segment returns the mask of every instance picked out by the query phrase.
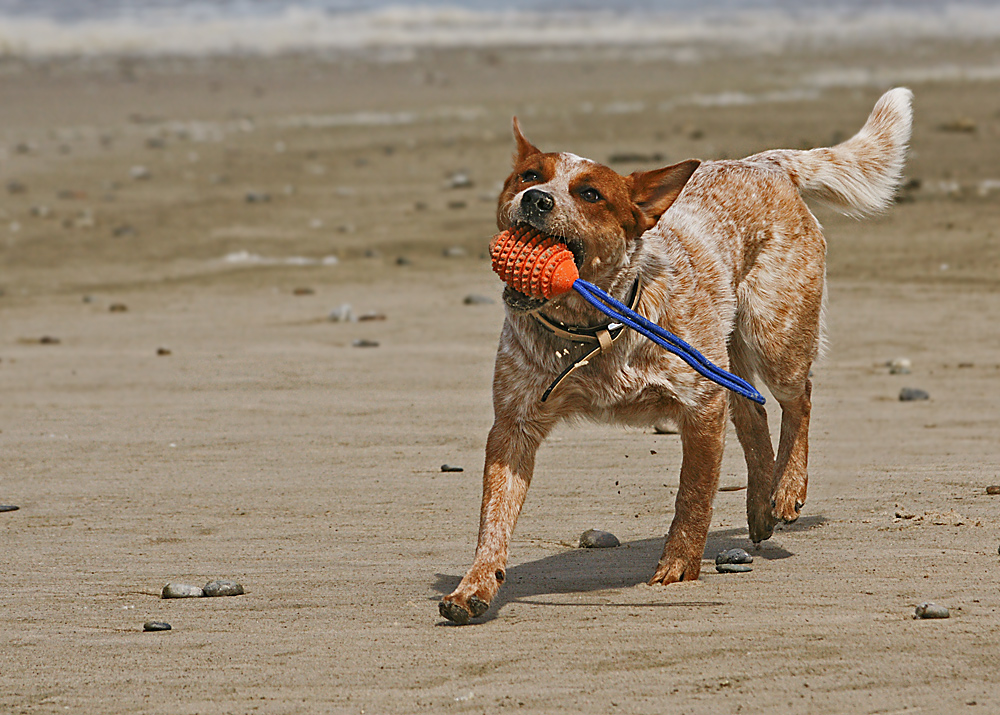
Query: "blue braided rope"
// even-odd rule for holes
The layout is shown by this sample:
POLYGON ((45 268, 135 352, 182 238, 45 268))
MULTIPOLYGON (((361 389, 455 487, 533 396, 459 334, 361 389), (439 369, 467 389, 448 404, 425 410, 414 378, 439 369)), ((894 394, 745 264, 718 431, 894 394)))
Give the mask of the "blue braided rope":
POLYGON ((697 372, 708 379, 758 404, 765 404, 765 398, 748 382, 716 366, 694 348, 680 338, 640 315, 596 286, 581 279, 577 279, 572 287, 590 304, 611 318, 640 333, 673 354, 678 356, 697 372))

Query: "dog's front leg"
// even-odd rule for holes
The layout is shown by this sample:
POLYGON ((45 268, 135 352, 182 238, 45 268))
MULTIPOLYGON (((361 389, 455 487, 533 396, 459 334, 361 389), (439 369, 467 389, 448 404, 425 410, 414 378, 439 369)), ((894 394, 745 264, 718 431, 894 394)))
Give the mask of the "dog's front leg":
POLYGON ((498 415, 487 440, 479 534, 474 562, 455 591, 443 599, 439 605, 440 615, 461 625, 485 613, 492 599, 504 581, 510 538, 527 493, 532 476, 537 449, 548 430, 547 426, 528 424, 498 415))
POLYGON ((725 436, 727 398, 721 388, 699 411, 685 415, 681 422, 682 464, 674 517, 667 535, 663 554, 650 584, 665 584, 698 578, 712 513, 712 506, 718 486, 725 436))

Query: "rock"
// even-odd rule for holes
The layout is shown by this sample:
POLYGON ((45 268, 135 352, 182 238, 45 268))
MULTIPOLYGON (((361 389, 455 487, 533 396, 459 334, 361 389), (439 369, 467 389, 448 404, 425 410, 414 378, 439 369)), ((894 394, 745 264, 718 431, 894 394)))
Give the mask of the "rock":
POLYGON ((9 194, 16 194, 27 193, 28 190, 26 185, 18 180, 12 180, 7 183, 7 190, 9 194))
POLYGON ((358 348, 375 348, 379 347, 379 342, 374 340, 366 339, 357 339, 352 342, 352 346, 358 348))
POLYGON ((931 603, 923 603, 916 607, 914 615, 914 619, 942 619, 950 617, 949 609, 943 606, 931 603))
POLYGON ((31 215, 38 218, 48 218, 52 215, 52 211, 48 206, 44 205, 36 205, 31 207, 30 212, 31 215))
POLYGON ((921 389, 903 387, 899 394, 899 401, 912 401, 929 400, 929 393, 921 389))
POLYGON ((245 198, 245 202, 253 204, 270 202, 271 198, 270 193, 251 191, 246 193, 245 198))
POLYGON ((130 168, 130 175, 133 180, 147 180, 151 178, 151 173, 147 167, 140 165, 136 165, 130 168))
POLYGON ((443 464, 441 467, 441 472, 464 472, 464 468, 460 466, 456 466, 447 464, 443 464))
POLYGON ((113 237, 120 238, 132 236, 136 235, 136 230, 130 225, 124 224, 113 228, 112 233, 113 237))
POLYGON ((886 365, 889 369, 889 374, 910 374, 912 366, 911 361, 907 358, 896 358, 887 362, 886 365))
POLYGON ((147 632, 154 632, 171 630, 171 626, 169 623, 156 621, 148 621, 143 624, 143 630, 147 632))
POLYGON ((991 495, 1000 495, 1000 485, 992 485, 986 487, 986 494, 991 495))
POLYGON ((496 301, 489 297, 477 294, 469 294, 464 297, 463 302, 466 305, 481 305, 492 304, 496 301))
POLYGON ((61 340, 53 336, 45 335, 38 339, 39 344, 47 345, 54 344, 60 344, 61 340))
POLYGON ((17 511, 19 508, 19 506, 13 505, 4 504, 0 504, 0 513, 6 512, 17 511))
POLYGON ((734 548, 718 553, 715 559, 716 565, 731 564, 748 564, 753 562, 753 557, 749 553, 742 549, 738 548, 734 548))
POLYGON ((467 207, 467 202, 463 200, 457 200, 453 201, 450 201, 447 203, 447 207, 452 210, 458 210, 463 209, 467 207))
POLYGON ((241 584, 230 580, 215 580, 207 583, 203 589, 205 597, 235 596, 245 594, 244 589, 241 584))
POLYGON ((582 548, 612 548, 620 546, 620 541, 616 536, 609 532, 596 529, 589 529, 580 536, 579 545, 582 548))
POLYGON ((388 318, 384 313, 373 311, 369 311, 358 316, 358 322, 384 321, 388 318))
POLYGON ((172 354, 172 352, 170 349, 163 347, 159 347, 155 353, 159 356, 168 356, 172 354))
POLYGON ((747 564, 729 564, 725 563, 723 564, 717 564, 716 567, 717 572, 722 573, 735 573, 752 572, 752 567, 747 564))
POLYGON ((178 598, 191 598, 204 597, 205 594, 202 588, 191 585, 176 583, 168 583, 163 588, 161 594, 161 598, 165 599, 178 598))
POLYGON ((112 303, 109 307, 109 312, 127 312, 128 309, 126 305, 122 303, 112 303))
POLYGON ((405 266, 412 265, 412 260, 405 256, 400 256, 395 259, 395 264, 399 266, 405 266))
POLYGON ((345 303, 332 310, 328 315, 328 319, 333 322, 354 322, 356 321, 351 304, 345 303))
POLYGON ((465 257, 467 253, 466 249, 461 246, 454 246, 444 249, 442 253, 444 257, 449 258, 458 258, 465 257))
POLYGON ((298 287, 292 290, 293 295, 297 296, 301 296, 314 295, 316 290, 310 287, 298 287))

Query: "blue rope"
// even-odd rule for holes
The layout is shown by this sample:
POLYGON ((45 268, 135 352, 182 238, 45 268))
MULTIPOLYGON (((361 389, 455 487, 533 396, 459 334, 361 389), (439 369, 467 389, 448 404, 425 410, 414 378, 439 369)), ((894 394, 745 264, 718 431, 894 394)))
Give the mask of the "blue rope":
POLYGON ((642 316, 589 282, 577 278, 572 287, 590 304, 611 318, 638 332, 683 360, 699 374, 744 397, 759 404, 765 404, 765 398, 748 382, 714 365, 698 351, 680 338, 642 316))

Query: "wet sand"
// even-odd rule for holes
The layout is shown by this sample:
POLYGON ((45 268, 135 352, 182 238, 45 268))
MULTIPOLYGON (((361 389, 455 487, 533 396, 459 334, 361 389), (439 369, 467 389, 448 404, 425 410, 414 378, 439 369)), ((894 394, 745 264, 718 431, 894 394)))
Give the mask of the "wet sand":
MULTIPOLYGON (((21 507, 0 515, 0 711, 14 713, 587 712, 987 712, 999 709, 998 498, 985 489, 1000 482, 1000 337, 1000 74, 995 46, 958 43, 754 54, 602 50, 425 52, 408 61, 310 57, 0 63, 0 502, 21 507), (507 583, 483 624, 459 629, 442 623, 435 602, 461 578, 474 549, 493 356, 503 312, 484 248, 494 229, 495 196, 509 166, 512 113, 537 145, 589 156, 625 172, 688 158, 737 157, 768 148, 828 145, 857 131, 881 91, 899 83, 915 91, 915 130, 902 200, 883 217, 858 223, 817 207, 829 240, 829 355, 815 367, 810 492, 802 519, 763 544, 750 575, 717 575, 709 562, 723 548, 748 546, 742 491, 720 493, 699 582, 647 588, 671 516, 681 452, 677 436, 589 425, 562 427, 544 446, 513 544, 507 583), (164 601, 157 596, 168 580, 201 585, 214 578, 237 579, 244 597, 164 601), (573 548, 580 533, 592 526, 613 531, 624 545, 599 552, 573 548), (344 303, 386 319, 335 323, 326 316, 344 303), (926 600, 951 608, 949 620, 914 621, 913 608, 926 600), (886 360, 910 358, 912 374, 889 375, 886 360), (926 389, 928 401, 899 402, 902 387, 926 389), (142 633, 146 619, 172 623, 169 633, 142 633), (493 304, 465 305, 468 293, 490 296, 493 304), (450 188, 458 171, 472 186, 450 188)), ((742 457, 733 436, 724 462, 723 485, 746 484, 742 457)))

